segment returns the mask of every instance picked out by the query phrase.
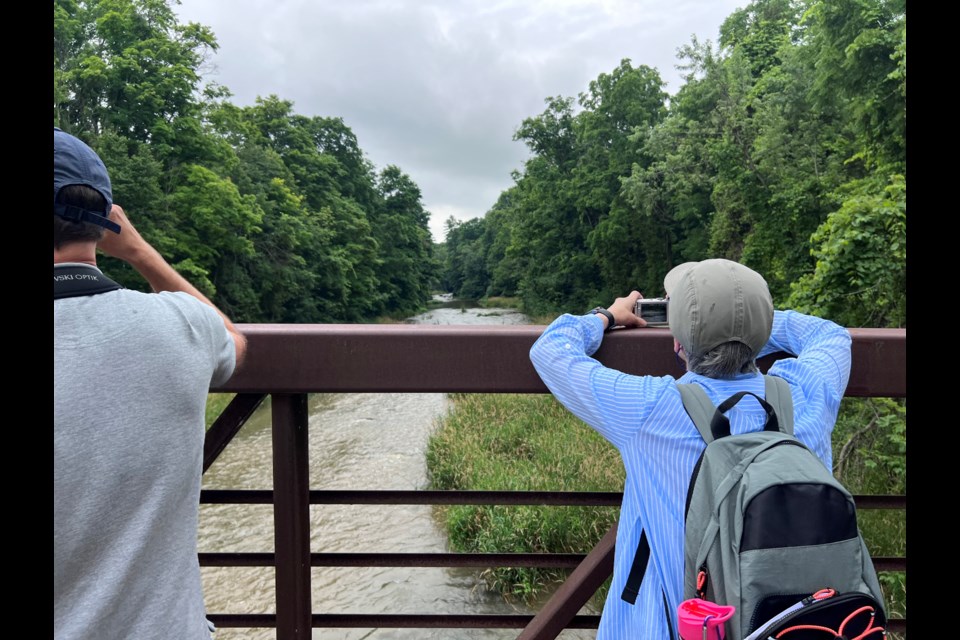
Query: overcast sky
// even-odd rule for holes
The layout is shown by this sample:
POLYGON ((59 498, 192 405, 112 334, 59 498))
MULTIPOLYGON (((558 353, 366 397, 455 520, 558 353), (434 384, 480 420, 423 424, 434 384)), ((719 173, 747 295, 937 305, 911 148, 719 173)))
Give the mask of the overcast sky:
POLYGON ((511 138, 523 119, 543 112, 547 96, 577 96, 598 74, 611 72, 623 58, 658 69, 672 95, 681 85, 675 52, 693 36, 716 43, 721 22, 747 0, 183 0, 176 10, 182 22, 195 21, 212 28, 220 47, 206 64, 205 79, 230 88, 235 105, 248 106, 258 97, 273 94, 294 103, 294 112, 307 116, 341 116, 377 170, 396 164, 419 185, 435 241, 443 242, 444 221, 450 216, 464 220, 484 215, 504 189, 512 186, 511 171, 521 168, 528 148, 511 138))

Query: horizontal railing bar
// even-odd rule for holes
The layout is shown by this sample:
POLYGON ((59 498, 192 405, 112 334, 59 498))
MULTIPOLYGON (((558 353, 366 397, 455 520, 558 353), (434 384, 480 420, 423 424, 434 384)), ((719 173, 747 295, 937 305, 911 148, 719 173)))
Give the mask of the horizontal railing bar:
MULTIPOLYGON (((438 614, 434 615, 412 614, 312 614, 312 628, 492 628, 524 628, 534 616, 522 614, 438 614)), ((272 614, 209 614, 205 616, 219 628, 259 628, 276 626, 276 616, 272 614)), ((578 615, 567 628, 586 629, 596 629, 599 623, 600 615, 578 615)))
POLYGON ((276 628, 276 614, 242 614, 234 613, 222 614, 208 613, 204 616, 218 628, 276 628))
MULTIPOLYGON (((548 393, 529 360, 529 349, 544 330, 544 326, 522 325, 517 326, 325 324, 247 324, 238 326, 249 340, 245 366, 225 384, 212 391, 247 393, 371 392, 548 393)), ((853 397, 906 397, 906 329, 849 329, 852 338, 853 366, 845 395, 853 397)), ((617 330, 607 335, 594 357, 609 366, 628 373, 643 375, 681 375, 672 351, 672 337, 667 329, 617 330)), ((765 371, 781 354, 761 358, 759 367, 765 371)))
MULTIPOLYGON (((586 554, 552 553, 312 553, 310 558, 312 567, 466 567, 477 568, 500 567, 525 567, 575 569, 584 558, 586 554)), ((227 567, 274 566, 275 558, 273 553, 202 553, 198 554, 201 567, 227 567)))
POLYGON ((199 567, 275 567, 275 554, 267 552, 198 552, 199 567))
POLYGON ((876 571, 901 572, 906 572, 906 557, 888 556, 876 556, 871 558, 873 562, 876 571))
POLYGON ((907 509, 906 500, 906 495, 853 495, 857 509, 891 509, 895 510, 900 509, 907 509))
POLYGON ((527 567, 573 569, 585 558, 585 554, 553 553, 318 553, 311 555, 311 566, 348 567, 380 566, 387 567, 471 567, 475 568, 498 567, 527 567))
MULTIPOLYGON (((601 506, 620 506, 623 494, 619 492, 508 491, 408 491, 376 490, 310 490, 310 504, 393 505, 460 505, 464 504, 507 505, 601 506)), ((273 504, 273 490, 207 490, 201 491, 200 503, 205 504, 273 504)), ((906 509, 906 495, 855 495, 857 509, 906 509)))
MULTIPOLYGON (((309 503, 332 505, 342 504, 359 505, 429 505, 482 504, 584 506, 621 506, 622 492, 509 491, 407 491, 375 490, 311 490, 309 503)), ((273 492, 269 490, 202 490, 201 495, 201 504, 272 504, 273 492)))
POLYGON ((201 490, 200 499, 200 504, 273 504, 273 490, 201 490))
MULTIPOLYGON (((521 614, 505 615, 421 615, 341 614, 313 614, 311 624, 313 628, 512 628, 525 628, 533 616, 521 614)), ((276 628, 276 614, 221 614, 209 613, 205 616, 219 628, 276 628)), ((594 629, 598 627, 600 615, 576 615, 567 628, 586 629, 594 629)), ((887 632, 906 633, 906 619, 888 619, 886 627, 887 632)))
MULTIPOLYGON (((419 615, 387 614, 381 615, 369 614, 314 614, 312 623, 314 628, 320 627, 331 628, 361 628, 374 627, 397 628, 524 628, 534 616, 521 614, 487 614, 459 615, 453 614, 419 615)), ((600 615, 579 615, 566 628, 581 629, 598 629, 600 615)))
MULTIPOLYGON (((584 558, 586 554, 536 553, 389 553, 369 552, 365 553, 310 553, 310 562, 313 567, 467 567, 479 568, 500 567, 525 567, 575 569, 584 558)), ((267 552, 203 552, 198 554, 200 567, 275 567, 275 554, 267 552)), ((906 571, 906 557, 872 557, 876 571, 906 571)))

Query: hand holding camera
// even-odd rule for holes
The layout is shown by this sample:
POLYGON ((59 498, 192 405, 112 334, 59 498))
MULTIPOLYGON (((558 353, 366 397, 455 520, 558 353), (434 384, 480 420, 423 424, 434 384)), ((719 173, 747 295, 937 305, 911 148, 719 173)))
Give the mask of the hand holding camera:
POLYGON ((647 299, 641 298, 636 301, 634 314, 644 320, 647 326, 654 327, 664 327, 668 326, 668 318, 667 314, 668 306, 668 300, 664 298, 657 298, 647 299))
MULTIPOLYGON (((605 311, 598 307, 592 311, 609 316, 612 315, 617 326, 626 328, 651 326, 656 327, 668 327, 667 312, 668 299, 660 298, 645 299, 639 291, 632 291, 628 296, 617 298, 605 311)), ((608 326, 608 330, 612 328, 608 326)))

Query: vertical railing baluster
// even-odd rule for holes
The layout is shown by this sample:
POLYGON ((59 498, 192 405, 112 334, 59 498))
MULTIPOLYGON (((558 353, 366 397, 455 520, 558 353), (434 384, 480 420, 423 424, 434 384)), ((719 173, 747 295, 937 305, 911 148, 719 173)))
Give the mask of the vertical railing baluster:
POLYGON ((308 413, 306 394, 274 394, 272 398, 272 415, 276 588, 277 638, 284 640, 308 640, 311 636, 311 604, 309 489, 308 413))

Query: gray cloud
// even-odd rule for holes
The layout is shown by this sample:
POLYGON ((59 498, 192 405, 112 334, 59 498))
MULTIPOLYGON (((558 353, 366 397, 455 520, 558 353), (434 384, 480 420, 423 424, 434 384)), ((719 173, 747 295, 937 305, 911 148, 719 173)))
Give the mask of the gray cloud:
POLYGON ((528 149, 511 137, 524 118, 541 113, 548 96, 575 96, 600 74, 613 70, 623 58, 658 69, 672 94, 682 82, 675 68, 677 48, 689 42, 691 35, 715 41, 721 21, 744 2, 731 0, 677 0, 667 3, 650 0, 511 0, 485 2, 470 0, 184 0, 176 9, 181 19, 211 26, 221 47, 210 58, 205 78, 230 88, 238 105, 252 104, 257 96, 273 94, 293 102, 297 114, 342 117, 378 169, 395 163, 421 187, 435 240, 443 241, 443 222, 450 214, 461 220, 483 215, 511 182, 510 171, 521 168, 528 149))

